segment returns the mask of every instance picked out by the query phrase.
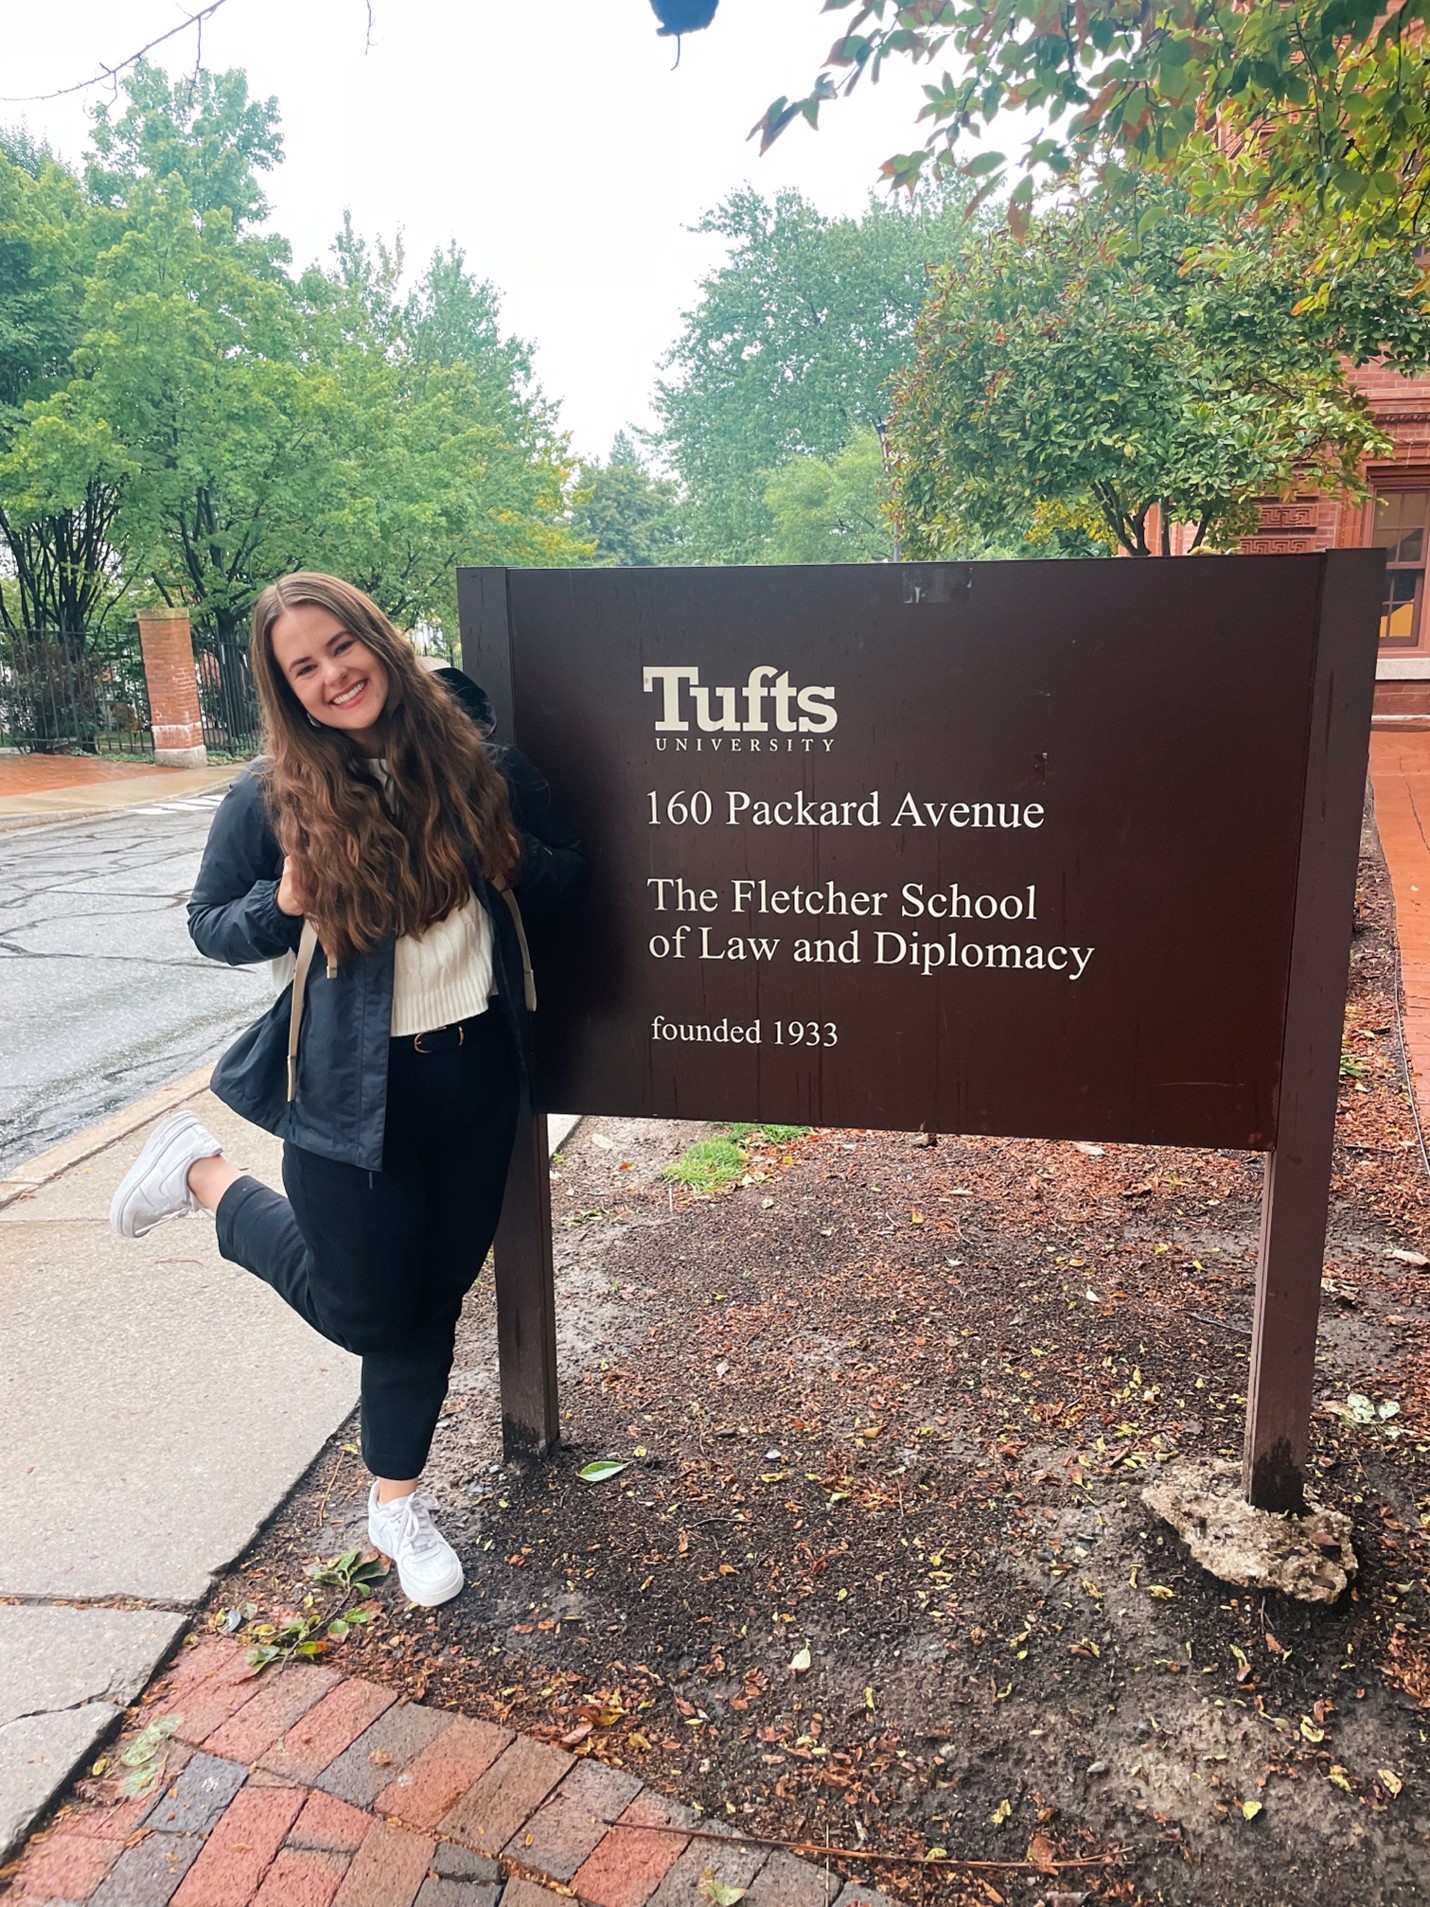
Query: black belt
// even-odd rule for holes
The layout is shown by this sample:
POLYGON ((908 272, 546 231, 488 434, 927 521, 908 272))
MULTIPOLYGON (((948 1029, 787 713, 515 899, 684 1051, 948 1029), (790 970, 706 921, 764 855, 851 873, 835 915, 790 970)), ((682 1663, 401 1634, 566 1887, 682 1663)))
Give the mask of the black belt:
POLYGON ((394 1043, 403 1047, 410 1046, 413 1051, 424 1056, 457 1050, 463 1045, 468 1029, 475 1030, 488 1020, 489 1014, 482 1014, 438 1028, 425 1030, 414 1035, 401 1037, 394 1043))

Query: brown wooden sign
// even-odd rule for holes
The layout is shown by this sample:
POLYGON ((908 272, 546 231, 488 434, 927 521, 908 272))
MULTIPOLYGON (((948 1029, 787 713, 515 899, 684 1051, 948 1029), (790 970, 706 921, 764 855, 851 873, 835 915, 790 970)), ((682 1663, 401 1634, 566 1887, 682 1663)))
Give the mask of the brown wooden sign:
MULTIPOLYGON (((596 874, 582 919, 539 941, 538 1092, 541 1104, 609 1114, 749 1119, 1241 1148, 1285 1155, 1288 1116, 1298 1158, 1315 1127, 1321 1239, 1375 649, 1379 553, 1284 558, 777 569, 459 573, 464 665, 492 694, 501 726, 540 764, 588 842, 596 874)), ((1259 1493, 1299 1499, 1301 1461, 1279 1418, 1269 1437, 1284 1475, 1259 1493)))

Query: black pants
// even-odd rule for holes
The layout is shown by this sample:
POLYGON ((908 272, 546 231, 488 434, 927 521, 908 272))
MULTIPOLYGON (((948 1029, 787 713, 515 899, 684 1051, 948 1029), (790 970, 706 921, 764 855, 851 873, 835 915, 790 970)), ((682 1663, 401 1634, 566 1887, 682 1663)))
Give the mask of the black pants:
POLYGON ((216 1210, 217 1239, 222 1255, 259 1276, 326 1338, 361 1357, 362 1452, 367 1467, 378 1476, 410 1479, 423 1471, 450 1374, 456 1327, 464 1296, 475 1281, 495 1234, 513 1140, 520 1085, 511 1036, 502 1013, 494 1009, 465 1023, 463 1043, 446 1051, 418 1055, 410 1039, 391 1041, 383 1167, 375 1174, 286 1144, 282 1160, 287 1199, 247 1177, 228 1188, 216 1210))

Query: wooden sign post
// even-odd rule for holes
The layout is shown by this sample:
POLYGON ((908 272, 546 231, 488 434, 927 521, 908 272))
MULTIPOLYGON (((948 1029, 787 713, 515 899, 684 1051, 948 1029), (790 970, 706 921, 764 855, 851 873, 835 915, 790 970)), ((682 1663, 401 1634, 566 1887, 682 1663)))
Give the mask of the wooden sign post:
MULTIPOLYGON (((1294 1509, 1302 1499, 1357 851, 1374 675, 1381 553, 1352 551, 1309 557, 728 570, 459 571, 463 665, 491 694, 500 727, 538 763, 589 846, 595 873, 584 911, 547 932, 530 921, 538 978, 536 1104, 627 1116, 731 1119, 1234 1148, 1268 1155, 1246 1446, 1246 1491, 1261 1508, 1294 1509)), ((523 1125, 496 1250, 504 1428, 508 1453, 545 1451, 558 1439, 549 1199, 542 1128, 523 1125)))

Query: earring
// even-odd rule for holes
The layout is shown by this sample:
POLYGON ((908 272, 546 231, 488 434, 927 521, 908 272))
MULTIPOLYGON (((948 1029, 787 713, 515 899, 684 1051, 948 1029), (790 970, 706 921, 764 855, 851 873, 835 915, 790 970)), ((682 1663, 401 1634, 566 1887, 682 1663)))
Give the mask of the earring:
POLYGON ((311 715, 311 713, 305 710, 305 716, 310 726, 315 729, 321 728, 324 725, 311 715))

